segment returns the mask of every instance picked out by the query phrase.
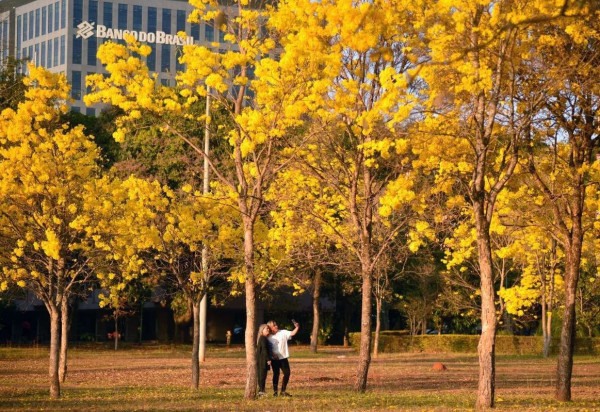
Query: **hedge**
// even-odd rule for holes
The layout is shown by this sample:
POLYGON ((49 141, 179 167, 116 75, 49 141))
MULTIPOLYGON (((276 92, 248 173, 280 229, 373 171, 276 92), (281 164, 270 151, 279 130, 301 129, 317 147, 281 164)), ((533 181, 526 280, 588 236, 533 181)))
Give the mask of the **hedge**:
MULTIPOLYGON (((379 342, 379 353, 423 352, 428 353, 477 353, 477 347, 479 340, 479 335, 419 335, 411 336, 402 331, 385 331, 380 333, 379 342)), ((496 353, 506 355, 538 355, 543 353, 543 338, 539 336, 517 336, 497 335, 496 340, 496 353)), ((582 355, 594 355, 600 353, 600 338, 577 338, 575 344, 575 354, 582 355)), ((353 347, 358 348, 360 340, 360 333, 350 333, 350 341, 353 347)), ((552 346, 553 355, 557 353, 560 342, 560 338, 554 338, 552 346)))

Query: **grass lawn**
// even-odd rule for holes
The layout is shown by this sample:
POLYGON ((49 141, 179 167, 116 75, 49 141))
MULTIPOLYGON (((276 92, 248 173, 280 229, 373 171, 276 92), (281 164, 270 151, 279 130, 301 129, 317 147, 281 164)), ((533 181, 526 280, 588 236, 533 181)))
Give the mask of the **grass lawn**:
MULTIPOLYGON (((350 349, 323 346, 315 356, 304 346, 291 347, 292 378, 287 389, 294 397, 284 399, 271 397, 270 373, 267 382, 269 397, 254 401, 243 401, 245 381, 245 355, 242 347, 209 347, 206 363, 201 366, 201 389, 195 392, 189 388, 191 375, 189 346, 158 346, 130 347, 115 352, 101 345, 71 348, 67 381, 62 387, 62 399, 52 402, 48 397, 48 369, 47 348, 0 348, 0 411, 137 411, 141 410, 162 411, 206 410, 217 411, 355 411, 378 410, 449 411, 471 410, 474 404, 478 373, 476 355, 442 354, 385 354, 372 361, 369 373, 368 390, 364 395, 352 391, 358 355, 350 349), (432 363, 442 361, 449 368, 443 372, 433 371, 432 363)), ((498 356, 497 361, 497 410, 540 411, 560 410, 583 411, 600 411, 600 359, 596 357, 576 357, 573 376, 573 402, 561 403, 553 400, 556 358, 498 356)))

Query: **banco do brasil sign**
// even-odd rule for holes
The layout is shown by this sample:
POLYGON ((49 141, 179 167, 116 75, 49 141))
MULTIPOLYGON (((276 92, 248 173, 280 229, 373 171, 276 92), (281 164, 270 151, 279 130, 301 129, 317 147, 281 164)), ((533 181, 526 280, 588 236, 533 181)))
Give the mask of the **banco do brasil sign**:
POLYGON ((194 39, 190 36, 183 38, 173 34, 168 34, 162 31, 150 32, 137 31, 133 30, 108 28, 104 25, 98 25, 95 27, 95 22, 85 21, 77 25, 76 37, 79 38, 87 39, 93 36, 106 39, 123 39, 123 36, 130 35, 134 37, 137 41, 151 43, 162 44, 179 45, 194 44, 194 39))

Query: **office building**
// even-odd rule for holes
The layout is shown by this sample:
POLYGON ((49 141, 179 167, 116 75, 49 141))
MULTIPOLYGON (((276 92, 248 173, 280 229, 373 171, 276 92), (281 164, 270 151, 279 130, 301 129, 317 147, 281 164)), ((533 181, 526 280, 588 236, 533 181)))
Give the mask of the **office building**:
POLYGON ((126 33, 134 35, 140 42, 147 43, 152 49, 151 55, 147 57, 147 64, 150 70, 159 74, 160 81, 165 84, 172 82, 177 71, 183 69, 177 59, 184 44, 203 44, 222 43, 224 34, 210 23, 192 24, 186 20, 193 7, 186 1, 173 0, 73 0, 2 0, 0 4, 0 58, 5 59, 10 55, 20 59, 28 59, 54 72, 61 72, 65 74, 72 86, 73 110, 90 115, 97 115, 98 108, 86 107, 82 100, 85 93, 85 76, 94 73, 101 73, 103 69, 96 56, 99 46, 106 41, 121 41, 126 33), (176 35, 181 32, 188 34, 184 40, 176 35))

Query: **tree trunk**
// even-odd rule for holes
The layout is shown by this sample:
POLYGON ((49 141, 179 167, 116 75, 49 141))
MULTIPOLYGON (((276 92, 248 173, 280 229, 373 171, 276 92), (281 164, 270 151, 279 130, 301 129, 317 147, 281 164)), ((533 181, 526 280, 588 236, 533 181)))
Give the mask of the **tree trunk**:
POLYGON ((256 344, 256 299, 255 282, 253 266, 254 240, 254 221, 245 215, 244 220, 244 259, 246 274, 245 285, 246 299, 246 317, 245 340, 246 362, 247 371, 245 393, 245 399, 255 399, 257 392, 257 368, 255 352, 256 344))
POLYGON ((70 315, 69 310, 68 299, 63 297, 61 308, 61 337, 60 350, 59 373, 59 379, 61 383, 64 383, 66 379, 67 369, 68 340, 69 332, 69 317, 70 315))
POLYGON ((579 275, 579 270, 581 259, 582 244, 581 215, 579 215, 579 221, 575 218, 573 223, 572 234, 570 245, 570 250, 567 250, 567 265, 564 284, 565 290, 565 308, 563 314, 563 318, 557 368, 557 378, 556 399, 560 401, 571 401, 571 383, 573 363, 573 356, 576 326, 576 291, 579 275))
POLYGON ((192 389, 199 390, 200 370, 200 361, 199 357, 200 341, 200 305, 198 301, 194 299, 192 303, 193 321, 193 332, 192 355, 192 389))
POLYGON ((60 326, 61 316, 58 307, 53 307, 49 309, 50 321, 50 344, 49 365, 50 397, 57 400, 60 396, 59 362, 60 354, 60 326))
POLYGON ((480 340, 478 345, 479 375, 476 410, 484 410, 494 407, 495 385, 495 353, 496 319, 495 296, 493 278, 491 243, 489 233, 489 226, 483 212, 483 205, 475 202, 474 206, 476 218, 478 236, 477 240, 480 275, 481 307, 481 322, 482 328, 480 340))
POLYGON ((313 308, 313 323, 311 335, 310 348, 312 353, 317 353, 318 341, 319 330, 320 324, 320 317, 319 304, 321 284, 321 272, 318 268, 315 273, 314 283, 313 288, 313 300, 312 304, 313 308))
POLYGON ((363 267, 362 274, 362 294, 361 317, 361 327, 360 348, 356 382, 354 389, 359 392, 366 392, 368 372, 371 359, 371 307, 372 285, 372 278, 371 271, 363 267))
POLYGON ((199 315, 199 351, 199 361, 203 364, 206 360, 206 334, 207 330, 206 326, 207 318, 207 305, 208 307, 207 298, 208 300, 206 293, 200 302, 199 315))
POLYGON ((379 338, 381 327, 381 319, 382 301, 381 297, 376 297, 376 323, 374 340, 373 357, 375 360, 378 356, 379 338))

